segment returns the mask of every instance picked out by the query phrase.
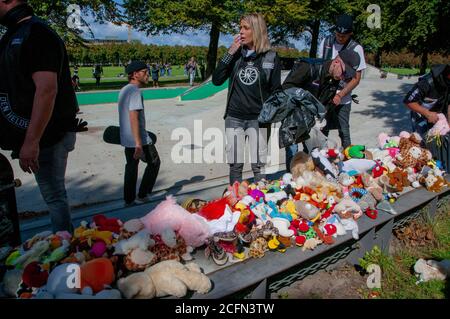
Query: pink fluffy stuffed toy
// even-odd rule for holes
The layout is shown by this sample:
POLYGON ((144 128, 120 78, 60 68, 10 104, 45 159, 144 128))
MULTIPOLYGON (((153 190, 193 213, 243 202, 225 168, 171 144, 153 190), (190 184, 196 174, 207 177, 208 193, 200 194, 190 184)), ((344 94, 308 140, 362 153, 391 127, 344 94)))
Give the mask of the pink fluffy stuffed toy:
POLYGON ((449 124, 444 114, 440 113, 438 115, 438 122, 435 123, 433 127, 429 130, 428 135, 429 136, 442 136, 447 134, 450 130, 449 124))
POLYGON ((145 226, 146 229, 152 234, 161 234, 168 228, 178 232, 180 236, 182 236, 188 246, 199 247, 205 243, 209 235, 209 226, 203 221, 201 217, 190 213, 176 203, 176 201, 172 196, 168 196, 165 201, 161 202, 157 207, 145 216, 140 219, 145 226))

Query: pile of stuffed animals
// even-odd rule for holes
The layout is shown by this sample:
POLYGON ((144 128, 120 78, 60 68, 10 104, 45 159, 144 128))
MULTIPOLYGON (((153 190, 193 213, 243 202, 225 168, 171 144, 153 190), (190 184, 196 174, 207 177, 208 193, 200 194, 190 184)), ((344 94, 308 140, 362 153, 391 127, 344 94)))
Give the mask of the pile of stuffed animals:
POLYGON ((286 173, 280 180, 251 183, 245 181, 229 186, 222 196, 209 202, 201 199, 188 199, 181 206, 170 196, 142 218, 123 221, 101 215, 95 216, 91 223, 83 222, 74 232, 40 233, 13 250, 0 249, 1 273, 5 293, 11 297, 28 298, 150 298, 170 295, 183 298, 189 290, 207 294, 211 287, 211 281, 192 260, 194 249, 204 248, 204 254, 219 266, 252 258, 263 258, 267 251, 283 252, 290 247, 301 247, 302 251, 315 249, 319 244, 332 245, 338 236, 350 234, 357 240, 359 235, 358 220, 363 217, 375 220, 380 210, 396 215, 392 204, 402 193, 421 186, 437 193, 448 186, 439 162, 433 161, 430 152, 422 147, 420 135, 403 132, 399 136, 391 137, 383 133, 378 136, 379 148, 367 149, 362 145, 352 145, 344 150, 336 148, 313 149, 309 154, 298 152, 291 161, 291 173, 286 173))

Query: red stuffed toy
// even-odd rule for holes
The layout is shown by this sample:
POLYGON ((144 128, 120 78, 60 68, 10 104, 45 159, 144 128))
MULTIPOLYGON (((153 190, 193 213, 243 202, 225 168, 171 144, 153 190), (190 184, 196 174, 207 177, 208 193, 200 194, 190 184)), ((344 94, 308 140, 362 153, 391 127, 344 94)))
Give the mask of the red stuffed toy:
POLYGON ((373 167, 372 172, 372 176, 375 178, 377 178, 383 175, 386 170, 387 172, 387 169, 382 166, 381 165, 378 161, 377 161, 376 165, 373 167))
POLYGON ((47 282, 49 274, 48 271, 42 269, 40 264, 39 263, 35 261, 30 263, 26 266, 22 275, 22 280, 28 287, 37 288, 44 286, 47 282))
POLYGON ((204 206, 203 206, 197 214, 201 216, 208 220, 214 220, 218 219, 223 216, 226 206, 228 202, 227 198, 220 198, 222 199, 215 200, 208 203, 204 206))
POLYGON ((104 258, 98 258, 87 262, 81 266, 81 290, 86 287, 90 287, 95 294, 105 289, 105 285, 111 285, 114 281, 115 277, 114 268, 112 263, 110 259, 104 258))
POLYGON ((98 230, 103 231, 109 231, 114 233, 119 234, 123 223, 118 219, 116 218, 108 218, 103 215, 100 214, 93 217, 93 221, 95 224, 98 230))

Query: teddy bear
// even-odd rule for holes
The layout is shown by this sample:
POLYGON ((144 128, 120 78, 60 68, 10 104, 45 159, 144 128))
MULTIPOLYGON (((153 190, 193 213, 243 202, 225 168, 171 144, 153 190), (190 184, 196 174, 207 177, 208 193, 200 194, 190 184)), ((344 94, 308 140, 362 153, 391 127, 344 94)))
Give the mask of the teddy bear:
POLYGON ((400 140, 400 136, 394 136, 390 137, 387 133, 383 132, 378 135, 378 145, 381 149, 394 148, 398 147, 400 140))
POLYGON ((422 139, 418 133, 412 133, 408 138, 402 137, 399 144, 400 152, 397 156, 395 163, 400 167, 405 169, 410 166, 419 170, 425 165, 432 159, 432 155, 430 151, 421 147, 420 145, 422 141, 422 139))
POLYGON ((150 299, 156 297, 162 297, 170 295, 180 298, 185 296, 189 290, 193 290, 199 293, 204 294, 208 293, 211 288, 211 282, 207 276, 202 273, 200 267, 194 263, 189 263, 184 265, 177 261, 173 260, 167 260, 156 264, 148 268, 143 272, 136 273, 124 278, 119 279, 117 283, 117 287, 125 298, 130 299, 150 299))
POLYGON ((334 208, 334 212, 335 212, 343 219, 348 219, 352 218, 356 220, 357 219, 362 216, 362 212, 361 207, 350 198, 346 197, 340 201, 334 208))
POLYGON ((172 196, 168 196, 165 201, 163 201, 152 211, 140 219, 140 220, 148 231, 154 235, 161 234, 165 229, 170 228, 179 234, 185 241, 188 246, 199 247, 205 244, 210 234, 210 229, 204 218, 196 214, 192 214, 187 211, 176 203, 176 201, 172 196))
POLYGON ((427 134, 429 138, 439 136, 443 136, 450 132, 450 129, 448 121, 444 114, 438 112, 437 117, 438 115, 438 120, 434 125, 428 132, 427 134))
POLYGON ((419 282, 426 282, 430 280, 444 280, 450 276, 450 260, 443 260, 439 262, 434 260, 429 260, 427 261, 423 259, 419 259, 414 266, 414 270, 419 278, 419 282))
POLYGON ((424 184, 428 191, 437 192, 441 192, 443 188, 450 185, 443 177, 436 175, 433 171, 429 171, 426 176, 419 177, 419 181, 423 184, 424 184))
POLYGON ((402 192, 404 188, 410 186, 410 182, 408 179, 408 173, 399 168, 397 168, 392 172, 388 173, 387 175, 389 179, 389 184, 395 191, 396 192, 402 192))
POLYGON ((315 167, 312 157, 305 153, 306 152, 299 151, 301 152, 296 153, 292 159, 290 165, 290 170, 294 181, 299 177, 306 171, 314 171, 315 167))
POLYGON ((144 225, 139 219, 131 219, 123 223, 119 237, 119 240, 128 239, 139 232, 139 231, 143 230, 145 226, 144 225))
POLYGON ((373 156, 373 159, 376 163, 374 168, 379 167, 376 165, 380 165, 388 171, 392 171, 393 170, 397 167, 394 162, 394 157, 395 159, 398 152, 397 151, 393 153, 388 150, 373 149, 369 149, 373 156))
POLYGON ((381 201, 384 199, 383 196, 383 190, 381 186, 377 183, 376 179, 371 176, 371 175, 367 173, 363 173, 361 176, 362 181, 365 189, 367 189, 377 201, 381 201))

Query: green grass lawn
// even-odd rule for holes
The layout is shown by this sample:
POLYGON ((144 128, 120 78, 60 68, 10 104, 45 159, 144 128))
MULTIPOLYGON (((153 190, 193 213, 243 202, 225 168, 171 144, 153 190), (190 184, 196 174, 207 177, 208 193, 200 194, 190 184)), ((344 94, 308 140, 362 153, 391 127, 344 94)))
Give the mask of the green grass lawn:
MULTIPOLYGON (((117 78, 120 73, 125 74, 124 67, 109 66, 104 66, 106 67, 103 67, 103 73, 102 77, 107 78, 117 78)), ((92 67, 80 67, 79 70, 79 76, 82 81, 84 81, 88 79, 92 80, 96 81, 95 80, 92 75, 92 67)), ((182 66, 172 66, 172 76, 183 76, 184 74, 184 70, 182 66)), ((72 75, 73 73, 73 66, 71 69, 72 75)), ((163 77, 162 78, 166 78, 166 75, 163 77)))
MULTIPOLYGON (((421 71, 417 68, 382 68, 382 70, 388 72, 400 75, 419 75, 419 71, 421 71)), ((431 69, 427 69, 426 72, 429 72, 430 70, 431 69)))
POLYGON ((418 245, 414 243, 401 248, 392 255, 386 255, 376 248, 370 252, 366 254, 360 264, 364 267, 363 264, 367 265, 372 263, 377 264, 381 267, 382 273, 381 290, 376 289, 379 293, 381 298, 396 299, 442 299, 449 298, 450 292, 450 285, 444 281, 434 280, 417 284, 416 283, 418 279, 414 274, 413 268, 418 258, 439 260, 446 259, 450 259, 450 205, 448 201, 440 209, 434 221, 424 218, 420 222, 432 231, 434 238, 425 245, 418 245))
MULTIPOLYGON (((99 88, 95 85, 96 81, 92 76, 92 67, 79 67, 80 86, 82 92, 100 90, 121 89, 128 81, 126 76, 119 77, 119 74, 124 73, 124 67, 115 67, 107 66, 103 68, 103 74, 99 88)), ((188 77, 184 74, 184 70, 182 66, 172 66, 172 76, 167 76, 167 72, 164 76, 158 78, 162 87, 173 84, 188 85, 188 77)), ((196 83, 201 82, 200 77, 196 77, 196 83)), ((149 88, 152 86, 152 79, 150 78, 149 88)), ((73 68, 70 69, 73 75, 73 68)))

